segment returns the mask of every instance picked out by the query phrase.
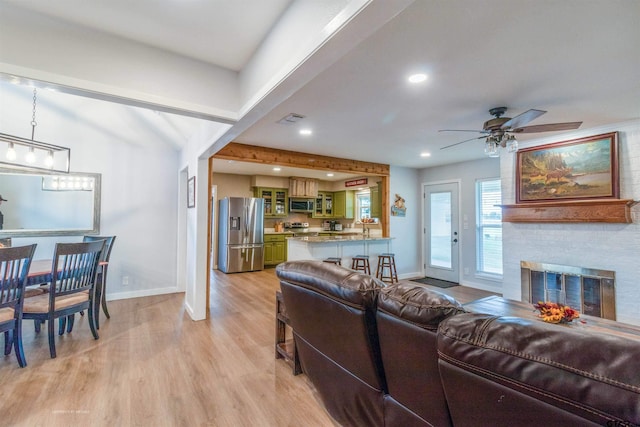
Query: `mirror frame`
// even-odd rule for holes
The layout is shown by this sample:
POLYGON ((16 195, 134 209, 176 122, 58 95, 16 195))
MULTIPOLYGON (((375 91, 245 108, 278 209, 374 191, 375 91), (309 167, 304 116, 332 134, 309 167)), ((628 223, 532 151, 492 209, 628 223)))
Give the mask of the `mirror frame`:
POLYGON ((94 192, 93 209, 93 227, 90 229, 33 229, 11 230, 10 231, 0 230, 0 238, 11 237, 37 237, 60 236, 71 236, 91 234, 100 234, 101 194, 101 173, 95 173, 74 172, 66 173, 62 173, 37 170, 26 170, 10 168, 0 168, 0 174, 4 174, 46 176, 54 175, 61 176, 88 176, 93 177, 95 182, 93 192, 94 192))

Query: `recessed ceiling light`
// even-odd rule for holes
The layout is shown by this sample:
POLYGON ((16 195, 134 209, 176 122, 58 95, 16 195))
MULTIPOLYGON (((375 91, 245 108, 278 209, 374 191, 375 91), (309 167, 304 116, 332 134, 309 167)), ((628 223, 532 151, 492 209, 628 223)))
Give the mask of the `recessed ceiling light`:
POLYGON ((419 155, 422 157, 430 157, 431 155, 431 153, 427 152, 423 152, 419 155))
POLYGON ((332 177, 335 175, 332 173, 327 173, 326 176, 328 177, 332 177))
POLYGON ((312 134, 312 130, 310 129, 302 129, 298 132, 302 135, 310 135, 312 134))
POLYGON ((426 81, 428 77, 427 75, 422 73, 417 73, 419 74, 414 74, 410 76, 409 75, 408 81, 411 83, 420 83, 426 81))
POLYGON ((273 171, 277 172, 281 171, 281 168, 279 167, 275 167, 274 166, 273 171))

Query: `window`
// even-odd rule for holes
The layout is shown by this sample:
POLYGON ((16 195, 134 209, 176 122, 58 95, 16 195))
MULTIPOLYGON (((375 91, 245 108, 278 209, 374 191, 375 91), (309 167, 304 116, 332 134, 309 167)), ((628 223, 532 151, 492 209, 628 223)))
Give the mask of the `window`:
POLYGON ((496 276, 502 276, 503 272, 502 263, 502 209, 496 205, 501 205, 501 184, 500 179, 489 179, 476 181, 476 193, 477 199, 476 204, 477 216, 476 220, 477 246, 477 262, 476 268, 478 273, 496 276))
POLYGON ((364 191, 360 191, 356 193, 356 220, 359 221, 363 218, 371 218, 370 207, 370 190, 364 190, 364 191))

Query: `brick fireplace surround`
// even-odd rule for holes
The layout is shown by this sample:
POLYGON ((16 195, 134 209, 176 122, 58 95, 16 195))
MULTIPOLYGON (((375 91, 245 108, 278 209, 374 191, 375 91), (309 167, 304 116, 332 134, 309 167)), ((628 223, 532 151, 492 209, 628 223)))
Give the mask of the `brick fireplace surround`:
MULTIPOLYGON (((503 223, 503 297, 526 302, 526 297, 522 294, 520 261, 525 260, 551 264, 574 266, 587 266, 593 269, 615 271, 615 317, 617 321, 640 325, 640 249, 640 205, 635 205, 631 212, 633 222, 628 224, 582 223, 503 223)), ((566 133, 561 136, 525 141, 521 144, 522 148, 615 131, 619 131, 620 198, 640 200, 640 119, 617 125, 566 133)), ((501 204, 515 204, 515 154, 501 153, 500 166, 503 199, 501 204)))

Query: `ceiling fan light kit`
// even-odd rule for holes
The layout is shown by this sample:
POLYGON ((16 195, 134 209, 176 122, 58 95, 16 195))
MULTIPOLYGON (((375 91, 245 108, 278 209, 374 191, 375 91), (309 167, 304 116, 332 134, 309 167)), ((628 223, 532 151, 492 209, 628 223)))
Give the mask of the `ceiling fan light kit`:
POLYGON ((515 153, 518 149, 518 143, 514 133, 530 133, 556 131, 571 130, 579 128, 582 122, 575 122, 557 123, 528 126, 523 126, 547 112, 543 110, 531 109, 513 118, 505 117, 501 117, 507 112, 507 107, 497 107, 489 110, 489 113, 495 117, 484 122, 482 130, 455 130, 447 129, 438 132, 449 132, 453 131, 466 132, 477 132, 484 135, 478 137, 469 139, 440 148, 445 149, 456 146, 469 141, 485 138, 485 154, 490 157, 499 157, 500 153, 499 148, 506 148, 509 153, 515 153))
POLYGON ((509 153, 513 153, 517 152, 518 148, 518 144, 517 140, 515 136, 510 134, 505 133, 501 135, 491 136, 487 137, 485 143, 485 148, 484 152, 486 156, 493 157, 500 157, 499 148, 506 148, 509 153))

